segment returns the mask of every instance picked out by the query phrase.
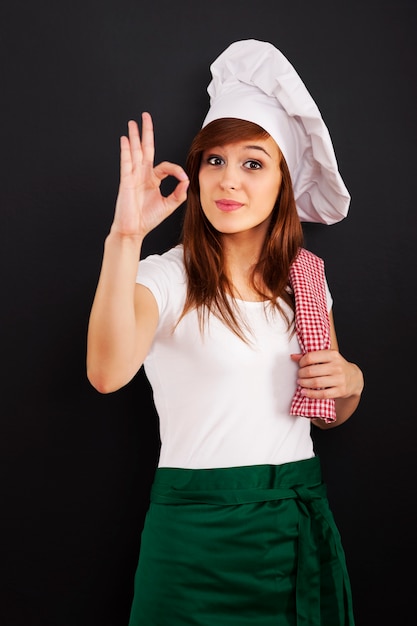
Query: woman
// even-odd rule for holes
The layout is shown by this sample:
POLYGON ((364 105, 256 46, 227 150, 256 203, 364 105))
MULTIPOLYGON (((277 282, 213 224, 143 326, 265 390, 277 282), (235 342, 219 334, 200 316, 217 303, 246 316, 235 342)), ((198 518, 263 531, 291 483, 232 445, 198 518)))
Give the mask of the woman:
POLYGON ((325 429, 345 422, 357 408, 364 382, 359 366, 345 360, 338 349, 331 309, 332 305, 321 260, 304 250, 300 219, 330 223, 344 218, 350 200, 339 174, 327 130, 307 90, 288 61, 270 44, 249 40, 233 44, 212 64, 211 105, 202 129, 192 143, 185 170, 167 161, 154 167, 153 123, 149 114, 143 113, 141 137, 136 122, 129 122, 128 137, 121 137, 121 177, 113 224, 105 243, 103 263, 89 323, 87 366, 89 380, 100 392, 109 393, 128 383, 144 362, 160 419, 161 451, 142 537, 130 625, 170 625, 353 625, 353 614, 349 581, 340 538, 330 511, 310 433, 311 423, 325 429), (143 238, 186 199, 188 193, 181 244, 162 255, 152 255, 138 264, 143 238), (160 196, 160 182, 169 175, 178 178, 176 189, 167 197, 160 196))

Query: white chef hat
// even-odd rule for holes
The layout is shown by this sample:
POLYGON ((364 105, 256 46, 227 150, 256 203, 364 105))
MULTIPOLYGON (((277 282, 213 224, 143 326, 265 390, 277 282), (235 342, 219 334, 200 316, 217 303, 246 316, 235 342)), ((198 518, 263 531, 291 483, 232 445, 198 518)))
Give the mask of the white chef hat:
POLYGON ((267 131, 279 146, 286 160, 291 174, 297 210, 301 221, 331 224, 342 220, 348 212, 350 196, 339 173, 330 135, 317 106, 294 68, 280 51, 270 43, 251 39, 233 42, 210 66, 212 79, 207 89, 210 96, 210 108, 203 123, 203 127, 213 120, 228 117, 237 118, 256 123, 267 131))

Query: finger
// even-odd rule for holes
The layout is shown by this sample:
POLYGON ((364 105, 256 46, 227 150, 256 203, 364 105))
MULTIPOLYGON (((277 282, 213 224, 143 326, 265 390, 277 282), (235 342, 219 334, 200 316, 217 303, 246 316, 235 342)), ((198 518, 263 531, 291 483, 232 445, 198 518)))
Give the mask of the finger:
POLYGON ((189 184, 189 180, 179 182, 175 189, 170 195, 165 198, 165 204, 168 214, 172 213, 176 209, 186 200, 187 195, 187 191, 189 184))
POLYGON ((120 137, 120 175, 121 179, 131 174, 132 168, 132 162, 130 144, 129 139, 125 136, 120 137))
POLYGON ((312 389, 302 388, 300 392, 302 396, 307 397, 311 399, 333 399, 338 397, 338 393, 334 387, 324 388, 312 389))
POLYGON ((186 173, 182 167, 176 164, 169 162, 163 162, 154 167, 153 171, 157 178, 161 181, 168 177, 168 176, 172 176, 176 178, 180 181, 188 181, 188 177, 186 173))
POLYGON ((160 182, 169 176, 175 177, 179 182, 172 193, 165 198, 164 199, 164 203, 168 214, 172 213, 176 208, 186 200, 187 191, 189 184, 189 180, 187 175, 181 166, 170 162, 162 162, 155 167, 153 171, 155 176, 157 177, 160 182))
POLYGON ((327 349, 325 350, 320 350, 308 352, 303 355, 300 361, 300 367, 304 367, 317 365, 326 363, 330 363, 334 358, 338 351, 327 349))
POLYGON ((147 112, 142 112, 142 141, 143 161, 145 164, 153 166, 155 149, 154 146, 154 134, 153 123, 151 115, 147 112))
POLYGON ((136 121, 130 120, 128 123, 128 127, 130 147, 132 164, 134 168, 141 164, 143 156, 138 126, 136 121))
POLYGON ((317 365, 304 367, 298 370, 298 377, 303 386, 308 386, 314 388, 319 388, 329 386, 329 377, 334 377, 335 373, 334 369, 330 367, 326 364, 317 365))
POLYGON ((302 376, 298 376, 297 383, 302 387, 308 389, 320 389, 331 386, 329 378, 325 376, 321 376, 311 377, 307 378, 302 376))

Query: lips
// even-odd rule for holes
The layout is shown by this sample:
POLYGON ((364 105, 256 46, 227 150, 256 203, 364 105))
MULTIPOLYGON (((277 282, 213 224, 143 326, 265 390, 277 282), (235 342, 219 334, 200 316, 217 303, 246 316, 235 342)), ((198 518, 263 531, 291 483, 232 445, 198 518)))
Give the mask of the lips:
POLYGON ((222 199, 220 200, 215 201, 215 203, 218 209, 224 212, 231 212, 236 210, 242 207, 244 203, 240 203, 232 200, 222 199))

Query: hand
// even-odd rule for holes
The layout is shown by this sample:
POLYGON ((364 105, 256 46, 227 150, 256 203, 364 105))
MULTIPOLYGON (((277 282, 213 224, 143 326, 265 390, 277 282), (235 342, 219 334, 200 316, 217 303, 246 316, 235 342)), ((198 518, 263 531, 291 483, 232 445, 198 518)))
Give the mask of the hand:
POLYGON ((185 201, 189 180, 183 169, 178 165, 164 161, 154 168, 154 136, 152 119, 149 113, 142 113, 142 140, 140 136, 138 126, 135 121, 128 121, 128 136, 122 136, 120 140, 121 155, 120 160, 120 183, 113 224, 111 231, 123 236, 138 237, 142 238, 160 223, 185 201), (169 176, 174 176, 179 182, 173 192, 166 197, 161 194, 160 189, 161 181, 169 176))
POLYGON ((291 355, 292 360, 298 363, 299 367, 297 383, 300 385, 302 395, 311 398, 321 399, 330 398, 334 399, 343 398, 347 398, 353 396, 360 396, 363 386, 363 380, 361 372, 355 364, 349 362, 336 350, 330 349, 310 352, 305 354, 295 354, 291 355))

